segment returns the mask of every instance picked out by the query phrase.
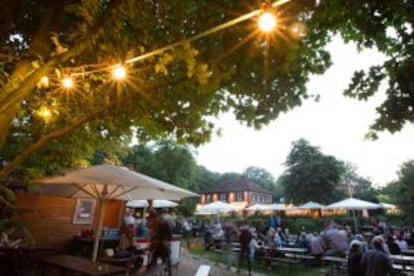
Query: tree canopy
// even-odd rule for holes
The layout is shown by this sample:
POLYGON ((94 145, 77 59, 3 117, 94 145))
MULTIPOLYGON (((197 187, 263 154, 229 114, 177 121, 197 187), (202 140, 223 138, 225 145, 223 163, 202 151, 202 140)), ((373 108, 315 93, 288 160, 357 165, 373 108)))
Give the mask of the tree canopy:
POLYGON ((276 180, 272 174, 266 170, 262 168, 256 167, 248 167, 241 175, 251 180, 262 187, 263 188, 271 192, 273 196, 273 199, 279 198, 283 196, 281 187, 277 184, 276 180))
POLYGON ((343 163, 332 156, 324 155, 317 147, 310 145, 308 141, 301 139, 292 143, 292 148, 285 163, 286 169, 279 181, 284 188, 285 201, 300 204, 310 201, 316 201, 322 203, 330 203, 340 198, 341 193, 338 187, 341 180, 341 176, 344 171, 343 163))
POLYGON ((414 184, 413 186, 414 178, 414 161, 413 160, 403 163, 398 174, 398 179, 394 182, 389 184, 386 190, 388 190, 388 193, 393 200, 393 203, 397 204, 403 211, 405 215, 411 219, 414 218, 413 212, 414 208, 414 184))
POLYGON ((356 42, 359 47, 376 48, 386 56, 386 61, 365 70, 356 72, 345 94, 363 100, 375 94, 381 82, 388 81, 387 97, 378 110, 378 117, 371 129, 397 131, 407 122, 413 122, 412 72, 414 67, 412 55, 414 9, 410 0, 394 0, 384 1, 371 0, 357 1, 335 0, 324 1, 304 0, 275 2, 279 25, 275 32, 266 35, 257 31, 255 18, 235 24, 228 24, 221 31, 213 32, 214 28, 257 9, 250 1, 185 0, 181 1, 75 0, 18 0, 3 2, 0 14, 0 153, 11 162, 0 172, 0 176, 6 175, 25 161, 25 168, 35 167, 44 172, 43 164, 48 164, 46 171, 83 162, 96 146, 103 147, 122 141, 128 143, 133 126, 140 141, 169 137, 197 145, 207 141, 215 129, 209 118, 223 111, 233 111, 239 120, 258 128, 276 118, 282 113, 300 105, 303 99, 313 96, 305 88, 310 75, 323 74, 331 64, 330 56, 325 47, 333 36, 339 34, 347 42, 356 42), (109 74, 115 64, 124 64, 129 78, 124 82, 114 81, 109 74), (62 88, 61 83, 66 77, 73 77, 74 88, 62 88))

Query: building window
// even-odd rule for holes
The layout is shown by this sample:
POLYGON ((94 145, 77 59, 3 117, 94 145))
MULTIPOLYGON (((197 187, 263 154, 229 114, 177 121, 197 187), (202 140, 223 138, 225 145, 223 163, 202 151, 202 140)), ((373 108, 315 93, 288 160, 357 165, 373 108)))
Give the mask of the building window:
POLYGON ((236 201, 241 202, 239 201, 243 201, 243 192, 236 192, 236 201))
POLYGON ((227 201, 227 197, 226 193, 220 193, 220 198, 219 196, 220 200, 221 201, 226 202, 227 201))
POLYGON ((211 196, 209 193, 206 197, 206 203, 210 203, 211 201, 211 196))

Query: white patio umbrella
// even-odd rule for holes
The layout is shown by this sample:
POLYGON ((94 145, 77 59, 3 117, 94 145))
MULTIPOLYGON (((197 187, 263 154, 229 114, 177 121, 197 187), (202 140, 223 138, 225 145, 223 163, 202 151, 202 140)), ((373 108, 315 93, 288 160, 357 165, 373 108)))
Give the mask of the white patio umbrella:
POLYGON ((325 206, 316 202, 310 201, 306 203, 297 207, 297 209, 316 210, 325 208, 325 206))
POLYGON ((396 205, 388 203, 380 202, 382 203, 378 203, 381 205, 381 208, 386 209, 396 209, 397 207, 396 205))
POLYGON ((379 204, 374 203, 354 198, 350 197, 352 198, 345 199, 331 204, 327 206, 326 205, 326 209, 339 209, 348 210, 352 211, 354 223, 355 231, 357 231, 357 222, 355 216, 355 210, 371 210, 381 208, 381 205, 379 204))
POLYGON ((213 213, 215 212, 216 213, 234 211, 238 209, 227 203, 220 201, 216 201, 211 203, 210 203, 203 206, 199 206, 197 210, 196 209, 197 212, 206 213, 210 212, 213 213))
POLYGON ((62 176, 50 177, 39 180, 45 185, 39 185, 37 192, 44 194, 56 195, 75 198, 95 198, 100 204, 100 210, 98 224, 96 228, 96 232, 93 250, 92 260, 96 261, 98 246, 102 228, 105 207, 108 200, 113 199, 125 200, 140 199, 160 199, 179 200, 183 198, 197 196, 198 195, 190 191, 175 186, 151 177, 135 172, 123 167, 105 164, 73 170, 62 176))
POLYGON ((268 210, 277 211, 283 211, 287 210, 287 209, 284 204, 272 203, 274 204, 270 204, 266 206, 270 209, 268 210))
POLYGON ((260 204, 257 204, 253 205, 249 207, 246 208, 247 211, 264 211, 269 210, 269 207, 265 205, 260 204))
MULTIPOLYGON (((156 200, 153 200, 152 207, 155 208, 173 208, 178 206, 179 204, 175 202, 169 200, 165 200, 160 199, 156 200)), ((136 208, 146 208, 150 205, 149 204, 147 200, 129 200, 126 205, 127 207, 136 208)))

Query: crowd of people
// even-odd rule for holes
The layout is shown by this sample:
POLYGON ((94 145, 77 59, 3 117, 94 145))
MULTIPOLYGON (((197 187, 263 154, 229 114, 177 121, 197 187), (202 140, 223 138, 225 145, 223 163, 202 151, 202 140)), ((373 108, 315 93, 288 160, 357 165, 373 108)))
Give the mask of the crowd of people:
POLYGON ((204 243, 207 250, 219 244, 225 249, 231 242, 238 241, 240 245, 240 260, 247 259, 249 270, 253 260, 265 254, 271 257, 277 257, 282 254, 276 248, 285 247, 297 247, 306 248, 310 255, 314 257, 312 264, 322 264, 321 260, 326 256, 334 256, 343 258, 347 260, 349 276, 382 276, 395 274, 390 256, 399 254, 408 248, 407 233, 402 230, 392 230, 381 221, 382 227, 376 227, 377 223, 371 227, 373 236, 372 238, 351 231, 351 227, 339 225, 332 221, 325 224, 325 228, 318 232, 309 232, 303 226, 297 235, 291 235, 288 229, 284 227, 280 217, 271 216, 266 223, 265 221, 254 227, 246 222, 242 222, 237 225, 225 220, 213 222, 208 225, 204 234, 204 243))
MULTIPOLYGON (((180 234, 184 237, 191 236, 196 236, 198 231, 202 229, 197 220, 189 221, 183 217, 174 218, 167 208, 158 210, 150 208, 147 212, 147 216, 145 218, 133 215, 133 209, 126 208, 123 219, 123 224, 121 228, 121 235, 119 243, 114 253, 114 258, 123 258, 138 254, 134 241, 134 237, 149 238, 150 242, 148 270, 153 270, 159 260, 166 264, 169 276, 171 272, 171 263, 170 240, 174 234, 180 234)), ((138 259, 134 266, 137 271, 142 266, 142 259, 138 259)))

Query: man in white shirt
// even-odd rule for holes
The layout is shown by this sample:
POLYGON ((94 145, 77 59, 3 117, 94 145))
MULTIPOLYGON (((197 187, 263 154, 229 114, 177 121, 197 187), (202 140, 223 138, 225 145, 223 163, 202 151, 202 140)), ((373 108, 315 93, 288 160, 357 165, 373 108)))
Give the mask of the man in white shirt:
POLYGON ((406 250, 408 249, 408 245, 406 241, 404 240, 402 235, 398 235, 396 240, 395 241, 395 242, 398 246, 400 249, 401 250, 406 250))
POLYGON ((136 220, 134 216, 132 214, 132 210, 130 208, 126 208, 125 210, 125 214, 123 218, 123 222, 125 226, 130 225, 134 225, 135 227, 136 221, 136 220))

